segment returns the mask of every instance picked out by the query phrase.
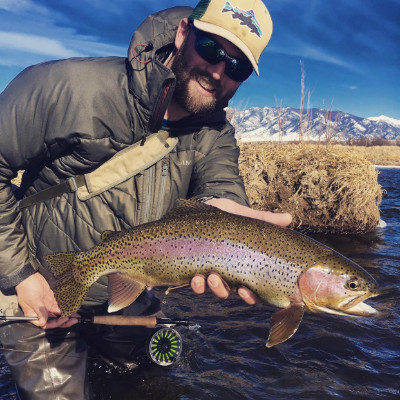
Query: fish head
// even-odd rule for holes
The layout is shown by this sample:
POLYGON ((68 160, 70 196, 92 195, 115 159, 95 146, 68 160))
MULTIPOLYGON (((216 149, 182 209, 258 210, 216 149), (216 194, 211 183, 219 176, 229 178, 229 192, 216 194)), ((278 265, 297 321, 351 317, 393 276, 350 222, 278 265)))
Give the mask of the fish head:
POLYGON ((319 258, 316 263, 304 271, 300 276, 298 282, 301 295, 304 302, 310 311, 315 312, 324 312, 342 315, 365 316, 371 315, 377 312, 374 308, 365 303, 364 300, 378 295, 378 287, 377 283, 372 276, 359 265, 344 257, 337 253, 332 254, 319 258))

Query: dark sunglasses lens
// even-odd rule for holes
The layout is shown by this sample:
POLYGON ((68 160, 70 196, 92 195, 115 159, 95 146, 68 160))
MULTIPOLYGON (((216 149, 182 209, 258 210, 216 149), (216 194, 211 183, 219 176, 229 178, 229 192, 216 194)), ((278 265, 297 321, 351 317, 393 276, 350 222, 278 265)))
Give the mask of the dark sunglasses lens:
POLYGON ((212 64, 215 64, 221 61, 225 61, 226 63, 225 73, 233 80, 238 82, 242 82, 250 76, 253 70, 251 63, 247 61, 238 60, 227 56, 223 49, 212 39, 196 30, 195 32, 196 36, 195 48, 198 53, 203 59, 212 64))
POLYGON ((240 61, 235 59, 231 59, 227 64, 225 69, 225 73, 233 80, 238 82, 242 82, 246 80, 252 73, 253 72, 253 68, 250 62, 244 61, 240 61))
POLYGON ((202 36, 198 36, 195 45, 196 50, 201 57, 205 59, 208 63, 214 64, 218 63, 220 60, 218 56, 218 52, 219 48, 215 42, 205 36, 201 35, 202 36))

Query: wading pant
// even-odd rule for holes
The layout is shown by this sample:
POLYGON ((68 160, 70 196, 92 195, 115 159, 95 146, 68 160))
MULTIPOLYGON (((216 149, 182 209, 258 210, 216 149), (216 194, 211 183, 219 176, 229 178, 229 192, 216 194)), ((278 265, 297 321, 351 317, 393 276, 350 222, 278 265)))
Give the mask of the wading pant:
MULTIPOLYGON (((112 364, 132 367, 139 357, 143 357, 146 340, 154 333, 154 329, 138 327, 108 326, 89 324, 77 324, 68 329, 61 329, 43 330, 28 322, 8 321, 0 324, 0 342, 3 347, 2 351, 15 381, 20 399, 39 400, 72 400, 89 399, 94 398, 86 371, 87 356, 89 347, 93 348, 101 357, 112 364)), ((148 297, 140 298, 131 306, 120 311, 125 315, 161 315, 157 299, 148 297)), ((18 307, 16 295, 7 296, 0 292, 0 314, 22 316, 23 314, 18 307)), ((84 311, 89 315, 105 315, 107 307, 103 306, 88 307, 84 311)))

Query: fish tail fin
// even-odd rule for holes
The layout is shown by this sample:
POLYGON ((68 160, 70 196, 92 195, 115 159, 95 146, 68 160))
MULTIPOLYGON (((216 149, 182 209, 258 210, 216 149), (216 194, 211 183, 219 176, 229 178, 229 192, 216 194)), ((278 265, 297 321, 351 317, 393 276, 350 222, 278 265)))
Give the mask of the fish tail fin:
POLYGON ((77 253, 57 253, 46 256, 45 258, 48 264, 51 271, 56 279, 60 278, 70 271, 71 271, 75 257, 77 253))
POLYGON ((74 313, 78 310, 86 295, 89 289, 89 286, 76 281, 73 273, 74 267, 74 261, 77 253, 58 253, 46 256, 46 260, 56 280, 56 283, 54 288, 54 292, 57 303, 61 311, 62 316, 68 316, 74 313))
POLYGON ((57 281, 54 290, 54 294, 59 308, 60 308, 62 316, 68 316, 74 313, 79 309, 81 304, 85 298, 90 287, 76 281, 73 275, 72 269, 59 279, 57 281))

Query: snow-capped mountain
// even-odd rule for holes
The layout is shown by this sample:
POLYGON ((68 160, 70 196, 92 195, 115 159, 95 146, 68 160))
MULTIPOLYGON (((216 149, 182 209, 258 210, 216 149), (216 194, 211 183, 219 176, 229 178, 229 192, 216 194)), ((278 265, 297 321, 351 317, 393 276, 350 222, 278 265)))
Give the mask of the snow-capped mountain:
MULTIPOLYGON (((359 117, 340 111, 330 111, 319 109, 311 109, 308 114, 303 109, 302 122, 303 140, 326 140, 327 138, 342 141, 352 138, 356 139, 365 138, 371 139, 378 138, 389 140, 400 140, 400 121, 385 116, 366 118, 359 117)), ((256 107, 241 111, 231 109, 227 110, 228 117, 236 129, 236 136, 244 142, 255 141, 294 141, 299 140, 300 120, 300 110, 291 108, 256 107)))
POLYGON ((372 117, 368 118, 369 120, 374 121, 380 123, 386 123, 390 125, 396 126, 396 127, 400 128, 400 120, 398 120, 382 115, 378 117, 372 117))

